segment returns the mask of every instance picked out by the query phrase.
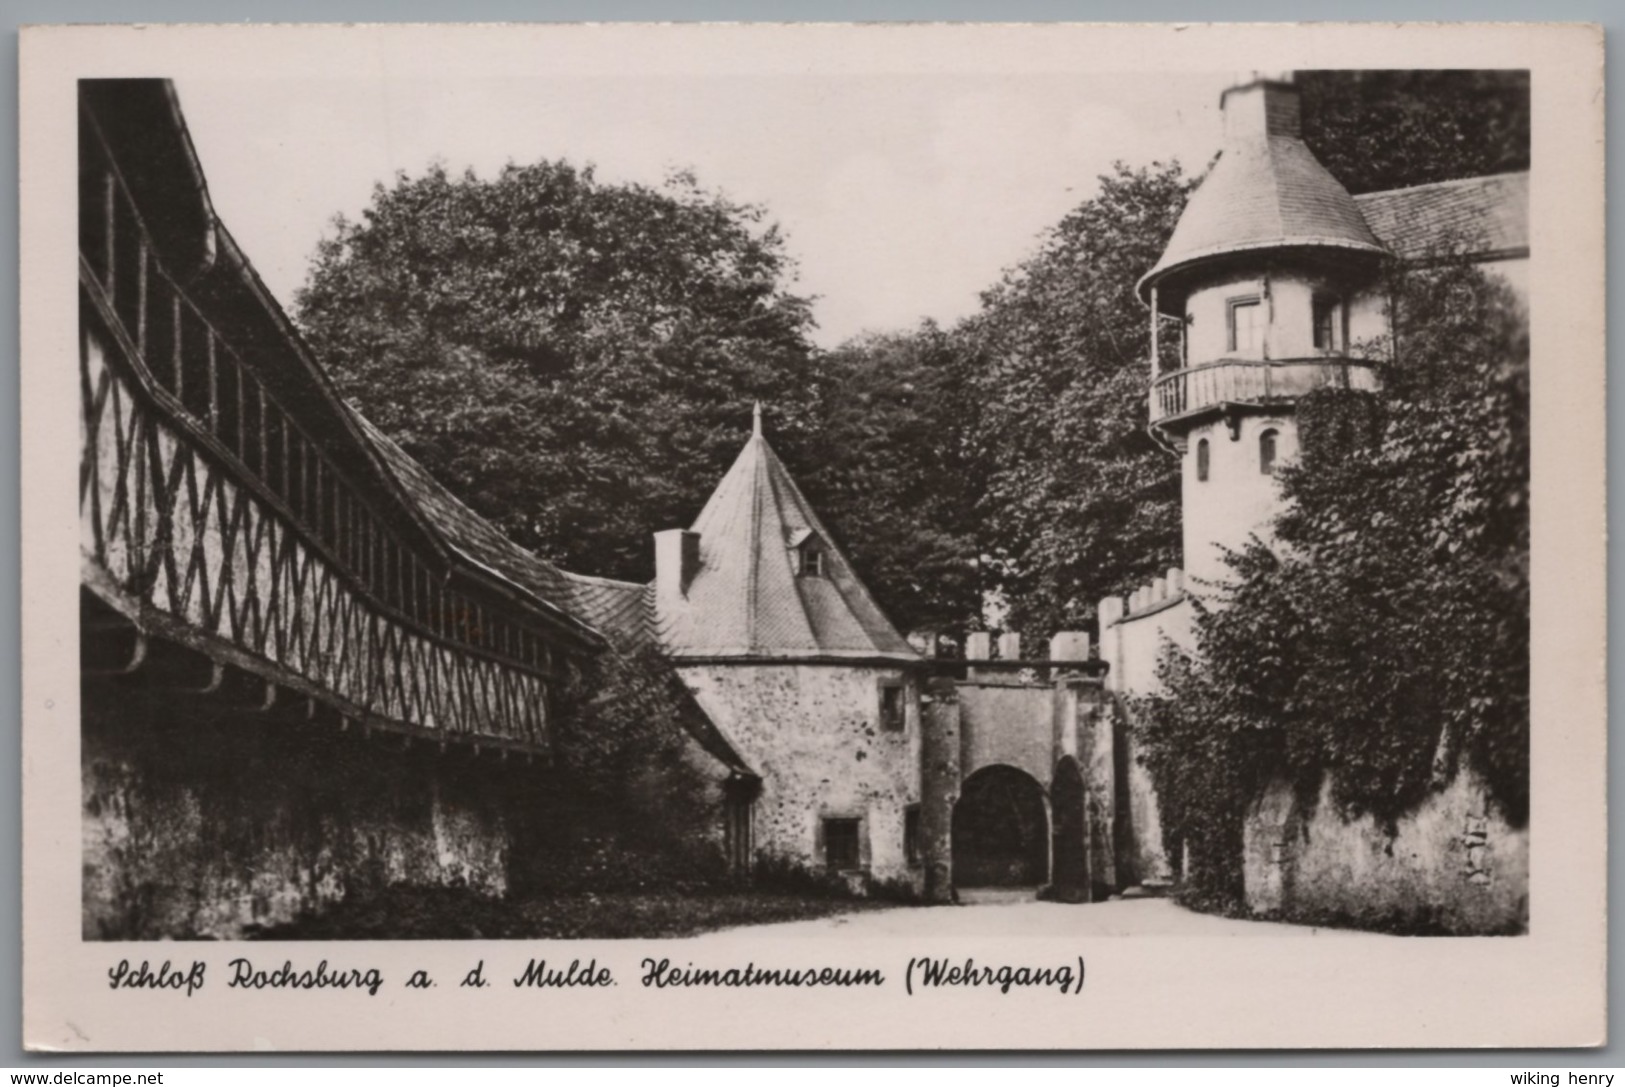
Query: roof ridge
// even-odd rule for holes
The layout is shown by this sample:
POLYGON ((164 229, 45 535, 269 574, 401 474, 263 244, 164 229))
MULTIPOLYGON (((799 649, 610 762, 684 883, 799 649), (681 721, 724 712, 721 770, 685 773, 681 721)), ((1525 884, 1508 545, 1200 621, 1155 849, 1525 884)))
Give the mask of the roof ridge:
POLYGON ((579 573, 559 567, 555 567, 562 575, 571 580, 584 583, 602 585, 618 588, 645 588, 650 583, 633 581, 579 573))
MULTIPOLYGON (((746 552, 746 571, 745 590, 747 606, 745 616, 745 643, 753 648, 757 641, 757 618, 760 575, 760 557, 758 544, 760 536, 762 488, 756 485, 756 476, 767 469, 762 453, 767 444, 759 429, 753 435, 747 447, 754 454, 753 463, 748 466, 751 470, 748 533, 749 546, 746 552)), ((772 486, 770 475, 767 482, 770 491, 772 486)))

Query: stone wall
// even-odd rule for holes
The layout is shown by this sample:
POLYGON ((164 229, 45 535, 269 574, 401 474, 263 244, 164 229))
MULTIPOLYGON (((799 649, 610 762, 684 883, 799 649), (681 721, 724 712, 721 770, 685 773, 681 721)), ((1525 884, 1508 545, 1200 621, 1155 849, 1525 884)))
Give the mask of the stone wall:
POLYGON ((918 683, 901 668, 840 663, 768 663, 758 662, 677 664, 679 673, 705 711, 763 780, 755 808, 753 828, 757 856, 775 857, 818 869, 824 865, 822 827, 824 818, 860 819, 860 861, 868 877, 923 885, 923 865, 909 863, 904 850, 905 811, 920 801, 920 719, 918 683), (907 683, 905 726, 900 732, 883 729, 880 720, 880 686, 888 681, 907 683))
POLYGON ((1026 773, 1047 791, 1056 761, 1056 693, 1050 684, 1021 684, 1012 677, 1009 681, 963 682, 957 685, 960 708, 962 753, 961 762, 964 777, 990 765, 1007 765, 1026 773))
POLYGON ((467 744, 444 752, 424 741, 404 749, 401 736, 277 721, 92 681, 85 684, 81 735, 83 936, 87 939, 236 938, 257 928, 279 925, 356 892, 392 885, 465 886, 496 895, 508 889, 510 860, 531 832, 540 800, 549 794, 547 767, 488 752, 475 758, 467 744))
POLYGON ((1134 878, 1145 887, 1164 887, 1174 880, 1174 869, 1163 841, 1158 802, 1152 777, 1141 763, 1128 710, 1131 698, 1155 695, 1163 689, 1155 671, 1165 646, 1170 643, 1189 650, 1193 645, 1192 606, 1185 592, 1185 573, 1176 567, 1126 598, 1106 598, 1099 603, 1100 657, 1110 665, 1105 681, 1119 729, 1124 789, 1122 806, 1126 811, 1129 833, 1123 837, 1117 853, 1132 865, 1134 878))
POLYGON ((1483 786, 1470 772, 1463 771, 1445 788, 1432 794, 1414 811, 1387 829, 1369 816, 1345 819, 1331 801, 1329 780, 1311 809, 1300 803, 1286 783, 1273 784, 1250 812, 1244 827, 1244 874, 1247 904, 1254 913, 1307 923, 1353 924, 1362 927, 1398 927, 1408 931, 1489 934, 1523 931, 1528 924, 1529 831, 1511 827, 1487 806, 1483 786))
POLYGON ((921 722, 921 845, 925 870, 923 892, 926 901, 935 904, 945 904, 953 901, 952 830, 953 810, 958 798, 962 778, 961 755, 962 749, 960 717, 956 685, 949 678, 930 680, 928 692, 922 695, 921 722))

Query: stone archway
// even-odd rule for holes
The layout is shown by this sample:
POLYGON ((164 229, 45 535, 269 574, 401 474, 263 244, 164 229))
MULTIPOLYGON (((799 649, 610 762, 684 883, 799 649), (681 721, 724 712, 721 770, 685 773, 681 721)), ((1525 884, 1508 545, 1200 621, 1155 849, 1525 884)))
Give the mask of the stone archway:
POLYGON ((952 829, 953 876, 957 887, 999 887, 1040 886, 1049 880, 1049 821, 1044 788, 1028 774, 1001 763, 978 770, 965 780, 953 810, 952 829))
POLYGON ((1053 817, 1053 871, 1051 883, 1056 898, 1065 902, 1084 902, 1090 899, 1090 874, 1084 780, 1077 761, 1070 756, 1064 756, 1056 765, 1051 791, 1051 806, 1053 817))

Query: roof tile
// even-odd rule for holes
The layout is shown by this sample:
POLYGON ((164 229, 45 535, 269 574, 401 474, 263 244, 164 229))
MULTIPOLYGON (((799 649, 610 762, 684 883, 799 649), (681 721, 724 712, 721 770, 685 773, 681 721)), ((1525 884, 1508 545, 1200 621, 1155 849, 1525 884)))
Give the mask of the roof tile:
POLYGON ((1353 198, 1373 231, 1394 254, 1410 260, 1454 252, 1475 256, 1527 254, 1529 247, 1528 221, 1529 173, 1520 172, 1455 180, 1366 194, 1353 198))

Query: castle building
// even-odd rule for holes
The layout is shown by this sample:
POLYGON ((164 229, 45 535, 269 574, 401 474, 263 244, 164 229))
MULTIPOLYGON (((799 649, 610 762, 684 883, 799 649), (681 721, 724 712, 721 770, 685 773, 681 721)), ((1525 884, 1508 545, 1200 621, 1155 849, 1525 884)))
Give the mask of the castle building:
POLYGON ((739 853, 860 878, 918 883, 921 869, 919 826, 921 736, 919 670, 922 660, 884 616, 765 438, 758 406, 751 437, 690 528, 656 534, 655 612, 660 645, 701 708, 759 778, 759 795, 736 794, 727 822, 739 853))
MULTIPOLYGON (((1384 369, 1397 364, 1380 274, 1385 259, 1422 264, 1445 258, 1467 259, 1507 284, 1526 307, 1528 175, 1523 173, 1472 178, 1353 196, 1315 157, 1301 138, 1299 92, 1289 80, 1262 79, 1231 88, 1223 94, 1224 147, 1212 170, 1192 195, 1161 257, 1137 285, 1151 312, 1149 424, 1152 435, 1180 459, 1184 563, 1126 598, 1106 598, 1098 609, 1108 688, 1128 696, 1158 694, 1157 664, 1168 642, 1193 650, 1193 599, 1216 603, 1215 589, 1230 578, 1225 556, 1256 536, 1267 540, 1284 501, 1275 474, 1299 451, 1298 401, 1316 389, 1337 388, 1381 393, 1384 369)), ((1372 827, 1344 822, 1323 803, 1315 812, 1300 812, 1284 785, 1267 793, 1248 825, 1247 898, 1256 910, 1350 915, 1362 909, 1423 905, 1469 929, 1494 930, 1515 922, 1527 883, 1527 835, 1490 819, 1477 786, 1463 774, 1426 810, 1399 827, 1399 845, 1372 827), (1498 844, 1498 879, 1490 879, 1485 841, 1498 844)), ((1154 867, 1171 876, 1178 867, 1161 850, 1154 790, 1139 788, 1135 830, 1154 867)))
POLYGON ((1161 258, 1139 283, 1140 295, 1151 304, 1154 339, 1170 324, 1179 330, 1179 368, 1161 373, 1162 352, 1154 348, 1150 416, 1152 430, 1181 456, 1184 570, 1195 586, 1224 579, 1224 549, 1240 549, 1249 534, 1263 530, 1278 511, 1278 492, 1271 475, 1298 448, 1293 404, 1305 391, 1329 385, 1375 391, 1378 371, 1353 345, 1380 342, 1385 332, 1383 300, 1373 288, 1384 250, 1349 194, 1318 161, 1300 138, 1297 92, 1290 84, 1261 81, 1227 91, 1223 97, 1225 148, 1210 174, 1191 198, 1161 258))
MULTIPOLYGON (((1099 608, 1099 658, 1083 632, 1057 632, 1038 658, 1023 657, 1018 634, 969 636, 964 661, 929 660, 893 628, 767 441, 758 411, 750 438, 690 527, 655 534, 656 579, 648 585, 573 574, 526 552, 446 491, 408 454, 346 405, 216 214, 172 86, 156 79, 82 82, 80 104, 81 701, 83 930, 87 938, 237 936, 320 910, 353 893, 390 886, 469 886, 499 896, 557 834, 549 799, 559 792, 559 698, 605 658, 657 669, 678 698, 693 822, 678 828, 742 873, 774 864, 825 872, 858 887, 892 883, 944 902, 958 885, 1045 885, 1072 902, 1167 884, 1179 870, 1160 833, 1155 790, 1136 758, 1119 695, 1154 694, 1164 644, 1191 645, 1193 597, 1225 578, 1224 551, 1268 530, 1282 503, 1274 472, 1297 454, 1299 397, 1328 386, 1377 392, 1391 357, 1379 264, 1461 250, 1524 294, 1528 176, 1513 173, 1352 197, 1302 143, 1294 86, 1265 79, 1225 93, 1225 149, 1139 288, 1152 313, 1150 428, 1181 462, 1185 566, 1099 608)), ((1392 835, 1272 788, 1247 822, 1247 899, 1260 911, 1339 913, 1353 887, 1373 909, 1420 901, 1466 930, 1500 930, 1523 909, 1528 835, 1497 822, 1465 773, 1392 835)), ((658 801, 675 801, 670 781, 639 782, 658 801)), ((679 804, 653 805, 675 824, 679 804)))
POLYGON ((1152 434, 1181 460, 1183 564, 1124 598, 1100 602, 1102 653, 1112 666, 1110 686, 1128 693, 1153 693, 1159 644, 1166 639, 1189 646, 1189 596, 1210 592, 1230 575, 1223 556, 1256 534, 1266 539, 1283 503, 1275 474, 1298 450, 1297 400, 1313 390, 1331 387, 1379 393, 1384 367, 1396 364, 1379 270, 1385 258, 1423 264, 1448 256, 1467 259, 1502 281, 1527 305, 1529 177, 1524 173, 1469 178, 1354 196, 1317 161, 1301 137, 1299 94, 1292 82, 1265 78, 1231 88, 1223 94, 1224 147, 1213 169, 1193 194, 1160 258, 1137 285, 1151 312, 1149 423, 1152 434))

